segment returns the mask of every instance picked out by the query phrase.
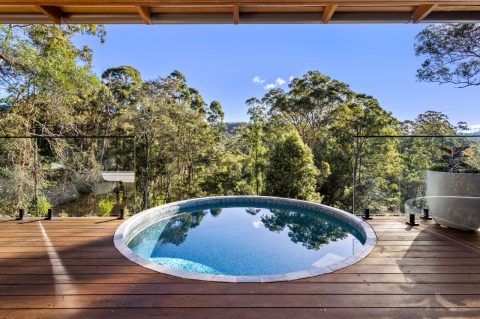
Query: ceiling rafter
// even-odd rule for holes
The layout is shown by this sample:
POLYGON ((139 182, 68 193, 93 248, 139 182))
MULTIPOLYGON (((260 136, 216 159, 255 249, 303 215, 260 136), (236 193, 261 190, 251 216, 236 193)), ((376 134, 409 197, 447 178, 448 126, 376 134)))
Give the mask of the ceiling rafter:
POLYGON ((414 23, 418 23, 420 22, 430 14, 438 5, 439 4, 428 4, 424 5, 421 5, 417 7, 414 11, 412 15, 412 22, 414 23))
POLYGON ((322 22, 324 23, 329 23, 334 14, 336 9, 338 8, 338 5, 334 4, 330 4, 326 6, 325 5, 322 16, 322 22))
POLYGON ((36 5, 36 7, 46 15, 50 20, 56 24, 61 24, 62 22, 62 12, 59 8, 54 6, 50 6, 36 5))
POLYGON ((229 23, 240 24, 269 23, 273 24, 282 23, 413 23, 427 22, 432 23, 457 22, 480 23, 480 0, 0 0, 0 23, 91 23, 96 24, 121 23, 134 24, 139 23, 152 24, 229 23))
POLYGON ((233 5, 233 23, 236 25, 240 24, 239 23, 240 8, 238 3, 237 3, 233 5))
POLYGON ((136 6, 138 12, 140 16, 145 24, 152 24, 151 12, 149 8, 146 6, 136 6))

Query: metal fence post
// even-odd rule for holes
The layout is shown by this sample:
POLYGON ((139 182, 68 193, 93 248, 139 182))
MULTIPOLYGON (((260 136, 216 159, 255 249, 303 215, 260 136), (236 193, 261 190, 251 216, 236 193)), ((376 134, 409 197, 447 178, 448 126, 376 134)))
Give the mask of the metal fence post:
POLYGON ((433 218, 431 217, 430 217, 429 213, 429 209, 425 208, 424 210, 423 208, 423 214, 419 217, 425 220, 430 220, 433 218))
POLYGON ((410 213, 409 216, 409 221, 405 223, 411 226, 416 226, 420 225, 416 223, 415 220, 415 215, 414 213, 410 213))
POLYGON ((364 215, 362 218, 365 220, 369 220, 373 218, 370 217, 370 210, 369 208, 365 208, 364 215))
POLYGON ((21 208, 19 210, 19 218, 18 216, 17 220, 23 220, 24 218, 24 210, 25 209, 21 208))
POLYGON ((52 220, 53 216, 52 208, 49 208, 47 212, 47 217, 44 219, 48 220, 52 220))

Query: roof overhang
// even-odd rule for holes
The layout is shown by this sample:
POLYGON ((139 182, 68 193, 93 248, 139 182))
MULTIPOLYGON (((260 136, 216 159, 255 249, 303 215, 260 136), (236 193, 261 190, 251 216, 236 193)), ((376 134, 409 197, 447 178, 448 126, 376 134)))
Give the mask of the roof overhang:
POLYGON ((460 22, 480 22, 480 0, 449 0, 437 1, 405 0, 350 0, 336 1, 314 0, 147 0, 0 0, 0 23, 45 23, 68 23, 72 24, 83 23, 110 24, 122 23, 129 24, 211 24, 300 23, 379 23, 460 22))

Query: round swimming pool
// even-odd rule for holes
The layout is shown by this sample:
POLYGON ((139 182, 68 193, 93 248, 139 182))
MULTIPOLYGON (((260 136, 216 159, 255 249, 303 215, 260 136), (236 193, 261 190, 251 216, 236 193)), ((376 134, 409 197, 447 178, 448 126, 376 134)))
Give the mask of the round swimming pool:
POLYGON ((168 274, 191 279, 233 282, 266 282, 292 280, 328 273, 348 266, 360 260, 370 253, 376 242, 376 237, 370 226, 362 220, 349 213, 324 205, 297 200, 258 196, 227 196, 195 199, 173 203, 149 209, 130 218, 117 229, 114 239, 116 248, 129 259, 147 268, 168 274))

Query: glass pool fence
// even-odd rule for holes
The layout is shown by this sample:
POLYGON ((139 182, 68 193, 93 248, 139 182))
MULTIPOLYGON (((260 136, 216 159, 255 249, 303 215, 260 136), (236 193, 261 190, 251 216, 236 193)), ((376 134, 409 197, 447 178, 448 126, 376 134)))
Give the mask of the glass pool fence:
MULTIPOLYGON (((142 210, 142 184, 138 175, 146 170, 136 159, 136 144, 134 136, 40 137, 0 137, 0 216, 19 216, 20 210, 27 216, 46 217, 52 211, 55 216, 118 216, 122 213, 133 214, 142 210)), ((351 156, 352 174, 343 208, 359 216, 368 209, 371 215, 397 215, 408 213, 422 214, 429 206, 429 197, 443 195, 438 189, 432 189, 432 184, 440 184, 432 180, 434 173, 468 174, 480 170, 480 136, 353 136, 355 148, 351 156)), ((479 197, 465 188, 457 187, 457 193, 449 196, 466 197, 479 197)))
POLYGON ((450 197, 456 197, 457 203, 468 197, 479 197, 480 187, 475 190, 470 187, 457 186, 459 177, 465 177, 469 174, 480 172, 480 136, 356 136, 355 140, 356 153, 352 161, 353 171, 352 182, 353 186, 352 195, 352 212, 358 215, 364 215, 367 208, 372 215, 424 214, 431 209, 432 203, 450 197))
POLYGON ((46 217, 54 211, 55 216, 115 216, 123 212, 133 212, 137 210, 135 179, 135 141, 133 137, 126 136, 92 137, 17 137, 0 137, 0 215, 17 217, 21 214, 36 217, 46 217))

